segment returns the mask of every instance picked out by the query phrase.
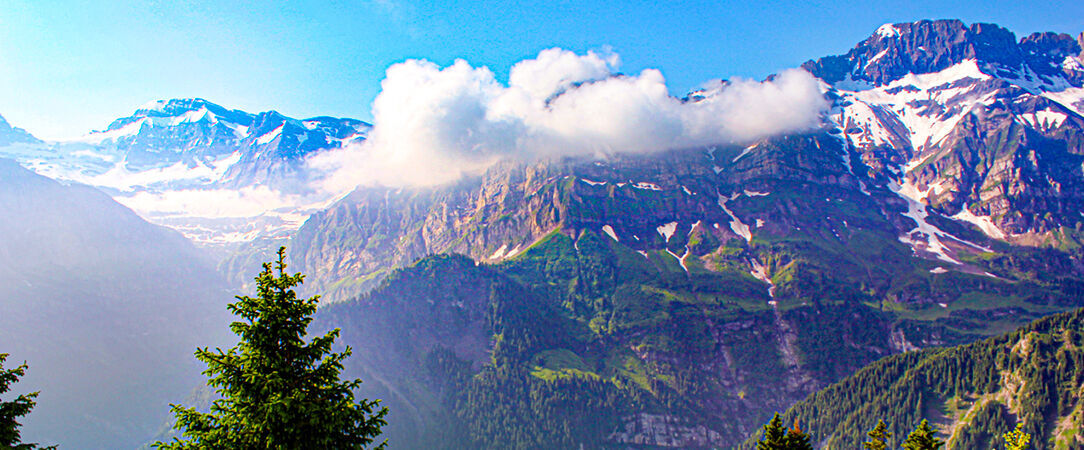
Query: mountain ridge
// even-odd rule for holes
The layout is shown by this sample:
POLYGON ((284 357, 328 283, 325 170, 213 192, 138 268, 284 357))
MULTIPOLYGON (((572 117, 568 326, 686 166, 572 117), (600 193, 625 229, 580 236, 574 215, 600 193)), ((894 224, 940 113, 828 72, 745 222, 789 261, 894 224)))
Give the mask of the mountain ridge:
MULTIPOLYGON (((525 418, 538 416, 558 429, 572 427, 559 438, 566 445, 707 448, 738 444, 773 412, 885 355, 978 341, 1040 317, 1080 306, 1076 287, 1084 275, 1078 230, 1082 219, 1067 214, 1079 201, 1080 113, 1073 108, 1077 88, 1068 83, 988 73, 976 59, 946 60, 930 67, 939 72, 906 75, 882 84, 824 83, 823 92, 833 104, 820 128, 753 142, 677 150, 654 155, 624 155, 502 163, 448 185, 423 188, 362 187, 304 224, 289 244, 291 260, 313 277, 312 291, 327 293, 327 313, 350 324, 349 340, 367 341, 353 333, 386 333, 394 339, 380 347, 413 348, 399 357, 416 362, 436 358, 439 373, 418 365, 416 376, 382 373, 379 364, 362 355, 352 369, 383 381, 374 390, 436 415, 410 414, 412 423, 428 423, 437 430, 466 429, 465 446, 536 446, 542 436, 525 418), (478 367, 477 351, 444 353, 437 344, 419 345, 409 334, 366 319, 417 302, 410 320, 474 309, 483 295, 439 291, 457 281, 436 262, 442 253, 462 253, 480 270, 495 270, 561 318, 572 331, 554 331, 553 341, 532 337, 530 319, 510 328, 475 327, 458 335, 489 336, 493 360, 478 367), (608 413, 568 404, 584 390, 605 401, 608 413), (581 417, 596 417, 602 429, 572 426, 581 417), (560 404, 566 415, 548 413, 547 404, 560 404), (530 402, 515 392, 533 392, 530 402)), ((1020 46, 995 28, 979 26, 975 33, 1020 46)), ((957 56, 990 53, 965 42, 957 56)), ((542 318, 524 305, 504 313, 542 318)), ((971 28, 944 23, 966 35, 971 28)), ((508 305, 499 294, 489 304, 508 305)))

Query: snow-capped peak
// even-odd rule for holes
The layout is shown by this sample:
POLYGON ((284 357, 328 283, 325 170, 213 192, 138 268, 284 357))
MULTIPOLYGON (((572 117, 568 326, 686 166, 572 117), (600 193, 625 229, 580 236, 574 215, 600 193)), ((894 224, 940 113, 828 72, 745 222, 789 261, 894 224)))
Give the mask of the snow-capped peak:
POLYGON ((876 34, 883 38, 889 38, 898 37, 900 34, 899 29, 895 27, 895 24, 887 23, 882 25, 876 30, 876 34))

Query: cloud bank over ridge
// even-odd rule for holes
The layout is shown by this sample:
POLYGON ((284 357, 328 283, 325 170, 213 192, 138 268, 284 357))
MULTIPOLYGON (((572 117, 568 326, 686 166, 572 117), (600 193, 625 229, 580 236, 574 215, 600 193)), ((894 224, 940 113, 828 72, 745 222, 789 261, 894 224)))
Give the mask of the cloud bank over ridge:
POLYGON ((426 60, 410 60, 388 67, 381 92, 373 103, 374 128, 366 142, 312 158, 311 166, 327 172, 326 188, 339 191, 359 185, 437 185, 483 169, 503 158, 527 159, 566 156, 599 156, 618 153, 645 153, 723 143, 738 143, 815 126, 827 105, 815 78, 800 69, 785 70, 769 81, 736 80, 709 83, 697 101, 685 101, 671 96, 661 73, 651 68, 634 75, 618 75, 619 56, 607 51, 578 54, 555 47, 512 66, 507 84, 501 83, 487 67, 473 67, 462 59, 444 68, 426 60))

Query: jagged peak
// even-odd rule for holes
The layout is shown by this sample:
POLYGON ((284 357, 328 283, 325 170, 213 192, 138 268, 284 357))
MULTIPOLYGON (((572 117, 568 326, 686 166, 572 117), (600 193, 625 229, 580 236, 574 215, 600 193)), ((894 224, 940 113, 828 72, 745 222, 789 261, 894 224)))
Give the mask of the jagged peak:
MULTIPOLYGON (((846 54, 816 59, 803 64, 803 68, 832 84, 849 78, 869 82, 875 85, 884 85, 910 74, 934 73, 968 60, 974 60, 984 66, 992 65, 1011 70, 1028 69, 1040 75, 1055 76, 1066 70, 1062 64, 1066 57, 1076 57, 1082 46, 1069 35, 1050 32, 1031 34, 1018 41, 1014 33, 996 24, 984 23, 967 24, 957 19, 945 19, 883 24, 846 54)), ((1084 75, 1070 73, 1065 76, 1075 85, 1084 75)))

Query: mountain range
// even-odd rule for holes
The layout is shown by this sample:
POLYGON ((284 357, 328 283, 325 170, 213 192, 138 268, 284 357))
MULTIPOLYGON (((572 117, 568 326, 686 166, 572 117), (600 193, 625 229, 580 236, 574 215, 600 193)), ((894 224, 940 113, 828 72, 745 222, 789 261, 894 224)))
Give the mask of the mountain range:
POLYGON ((727 447, 738 444, 776 412, 884 355, 964 343, 1005 332, 1044 315, 1080 306, 1081 255, 1082 107, 1080 42, 1066 35, 1038 34, 1018 40, 1004 28, 949 20, 885 25, 847 54, 807 62, 832 104, 819 129, 749 143, 670 151, 664 154, 504 163, 452 185, 424 188, 360 188, 328 209, 311 216, 290 241, 291 257, 331 301, 360 297, 323 308, 328 325, 343 324, 346 340, 395 351, 360 354, 354 364, 411 427, 432 430, 434 438, 395 434, 410 446, 534 447, 567 446, 727 447), (464 259, 425 256, 458 252, 464 259))
MULTIPOLYGON (((298 120, 273 112, 250 114, 197 99, 157 101, 78 140, 47 143, 0 122, 0 152, 45 176, 95 186, 155 223, 171 226, 213 253, 223 274, 237 286, 279 244, 287 245, 292 267, 308 275, 304 292, 325 295, 315 327, 341 327, 343 340, 355 349, 346 370, 364 379, 363 393, 389 404, 390 441, 405 448, 713 448, 740 445, 776 411, 817 401, 815 393, 851 376, 867 377, 890 365, 902 373, 941 356, 936 347, 979 343, 1039 318, 1080 307, 1084 271, 1084 36, 1040 32, 1021 38, 998 25, 925 20, 884 25, 844 54, 811 60, 802 67, 817 78, 828 108, 813 129, 758 140, 641 154, 506 160, 451 183, 425 187, 361 186, 341 198, 312 188, 320 176, 305 165, 311 156, 365 141, 371 127, 361 121, 323 117, 298 120), (262 188, 288 200, 240 212, 203 213, 171 203, 180 195, 244 192, 262 188)), ((870 425, 842 411, 824 415, 842 422, 816 424, 822 440, 851 437, 870 425)), ((959 403, 994 391, 960 387, 944 398, 959 403)), ((880 408, 885 398, 871 394, 850 408, 880 408)), ((815 421, 798 406, 787 417, 815 421)), ((869 381, 896 390, 888 376, 869 381)), ((702 93, 692 91, 682 102, 703 101, 702 93)), ((991 442, 979 435, 958 442, 991 442)), ((1059 436, 1034 428, 1043 440, 1059 436)))
POLYGON ((271 111, 255 114, 229 109, 199 98, 156 101, 138 108, 131 116, 117 119, 106 128, 69 141, 43 142, 18 129, 0 130, 0 134, 21 145, 0 146, 0 154, 53 178, 81 183, 100 188, 153 222, 179 230, 190 239, 206 247, 227 247, 259 240, 286 237, 299 226, 307 214, 331 200, 334 196, 312 188, 311 173, 304 164, 311 155, 364 141, 371 126, 359 120, 321 117, 299 120, 271 111), (191 209, 205 198, 237 197, 239 191, 241 196, 226 210, 213 209, 205 211, 191 209))

